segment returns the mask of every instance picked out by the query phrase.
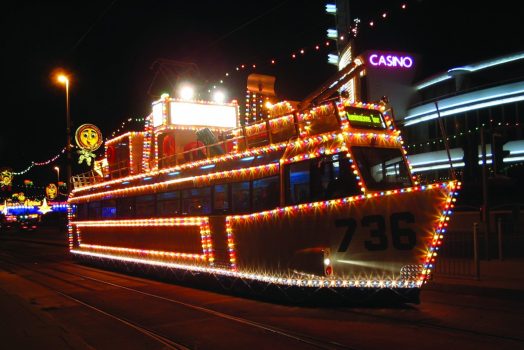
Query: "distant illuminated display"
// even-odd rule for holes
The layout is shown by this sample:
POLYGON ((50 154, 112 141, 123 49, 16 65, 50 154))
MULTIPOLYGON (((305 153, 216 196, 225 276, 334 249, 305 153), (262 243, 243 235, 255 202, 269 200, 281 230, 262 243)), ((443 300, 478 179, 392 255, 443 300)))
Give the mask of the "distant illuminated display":
POLYGON ((155 127, 159 126, 163 124, 163 103, 161 102, 158 103, 152 106, 153 122, 153 126, 155 127))
POLYGON ((396 68, 410 68, 414 65, 414 60, 409 56, 401 56, 390 54, 380 54, 374 53, 369 55, 368 62, 373 66, 378 66, 396 68))
POLYGON ((237 108, 233 105, 227 105, 207 104, 172 101, 170 107, 170 123, 176 125, 182 125, 203 126, 214 127, 235 128, 237 125, 237 108))
POLYGON ((383 129, 387 129, 381 113, 376 110, 360 108, 350 107, 345 107, 346 116, 351 126, 355 128, 362 128, 383 129))

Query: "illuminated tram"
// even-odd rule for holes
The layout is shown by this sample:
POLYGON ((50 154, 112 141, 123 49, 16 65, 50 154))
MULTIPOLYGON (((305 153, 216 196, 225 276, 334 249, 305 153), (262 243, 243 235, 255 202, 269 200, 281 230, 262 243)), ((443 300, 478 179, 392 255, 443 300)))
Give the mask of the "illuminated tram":
MULTIPOLYGON (((71 253, 82 260, 113 262, 188 272, 194 275, 239 280, 246 284, 263 284, 304 291, 333 291, 340 295, 345 293, 386 291, 412 302, 418 302, 419 289, 428 279, 445 232, 459 185, 456 181, 421 186, 412 178, 400 135, 386 106, 381 104, 351 103, 342 97, 326 100, 334 84, 329 84, 299 107, 283 102, 273 106, 270 119, 238 128, 238 105, 180 101, 166 96, 153 103, 144 131, 127 133, 106 142, 106 164, 102 171, 75 176, 70 205, 69 245, 71 253)), ((340 78, 336 86, 348 80, 340 78)))

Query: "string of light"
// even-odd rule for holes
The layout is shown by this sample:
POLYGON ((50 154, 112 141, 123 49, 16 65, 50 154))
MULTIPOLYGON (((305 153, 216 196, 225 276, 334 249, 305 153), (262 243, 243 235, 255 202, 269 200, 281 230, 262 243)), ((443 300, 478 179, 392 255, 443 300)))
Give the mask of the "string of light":
MULTIPOLYGON (((456 139, 461 136, 465 136, 472 133, 480 133, 480 128, 486 126, 485 122, 480 127, 475 127, 474 129, 470 129, 466 131, 461 132, 457 134, 448 136, 445 138, 438 138, 431 139, 424 143, 418 143, 405 146, 407 149, 427 146, 433 144, 443 143, 445 139, 449 141, 456 139)), ((521 127, 522 125, 517 122, 513 124, 511 123, 504 123, 500 122, 495 126, 514 127, 521 127)))
MULTIPOLYGON (((334 39, 327 39, 325 42, 308 45, 292 50, 286 54, 278 58, 274 55, 271 59, 266 59, 262 62, 249 64, 245 63, 235 65, 232 69, 222 74, 220 79, 213 84, 208 90, 209 93, 225 83, 225 80, 232 77, 233 73, 244 72, 248 70, 255 71, 260 66, 264 64, 268 64, 271 66, 275 66, 280 63, 285 62, 287 63, 296 61, 307 54, 312 53, 324 53, 324 49, 329 49, 333 46, 330 40, 334 39)), ((373 18, 370 18, 364 21, 359 18, 355 18, 349 32, 341 35, 347 35, 350 37, 356 38, 360 31, 360 26, 362 22, 366 22, 369 29, 373 29, 377 27, 378 21, 373 18)), ((144 122, 146 118, 128 118, 127 120, 123 121, 118 129, 112 132, 110 137, 106 137, 106 141, 123 131, 127 124, 131 122, 144 122)), ((383 21, 389 19, 391 11, 380 11, 376 17, 383 21)), ((408 10, 408 2, 403 0, 400 4, 400 8, 403 10, 408 10)))
MULTIPOLYGON (((265 63, 273 66, 284 61, 288 64, 290 58, 292 63, 293 62, 311 52, 319 53, 324 48, 329 48, 332 46, 330 40, 336 39, 337 37, 344 41, 346 36, 356 38, 360 31, 360 26, 362 22, 367 23, 367 28, 372 29, 376 28, 380 21, 384 21, 389 19, 392 10, 388 10, 384 11, 380 11, 377 15, 378 20, 374 17, 364 20, 355 17, 348 33, 341 33, 333 38, 329 38, 323 43, 318 43, 314 45, 303 46, 299 48, 292 50, 280 59, 273 57, 262 62, 249 64, 244 63, 242 64, 238 64, 231 70, 223 74, 219 81, 212 86, 212 89, 216 89, 219 84, 224 84, 224 80, 231 77, 232 73, 244 71, 251 69, 253 71, 260 65, 265 63)), ((408 2, 403 0, 400 4, 400 10, 408 10, 408 2)))
POLYGON ((118 129, 112 132, 110 137, 107 137, 106 136, 106 141, 111 137, 112 138, 116 135, 120 134, 125 128, 127 125, 128 124, 132 122, 143 123, 145 120, 145 118, 134 118, 130 117, 122 122, 118 129))
POLYGON ((41 162, 36 162, 32 161, 30 165, 25 169, 21 171, 17 172, 13 172, 13 175, 17 176, 22 175, 26 173, 31 170, 34 166, 44 166, 54 162, 63 154, 65 153, 66 147, 64 147, 58 154, 51 158, 45 161, 41 162))

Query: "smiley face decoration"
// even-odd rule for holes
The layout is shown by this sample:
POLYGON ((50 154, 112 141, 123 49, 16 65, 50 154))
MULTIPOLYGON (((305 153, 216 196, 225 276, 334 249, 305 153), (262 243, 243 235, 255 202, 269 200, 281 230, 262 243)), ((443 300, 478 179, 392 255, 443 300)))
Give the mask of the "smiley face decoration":
POLYGON ((0 171, 0 188, 3 190, 10 190, 13 178, 13 173, 11 169, 9 168, 1 168, 0 171))
POLYGON ((57 186, 53 183, 51 183, 46 187, 45 191, 46 193, 46 197, 51 200, 55 199, 57 196, 58 190, 57 186))
POLYGON ((78 162, 80 164, 85 160, 87 165, 90 166, 92 161, 96 156, 93 152, 98 149, 101 145, 103 141, 101 132, 98 127, 92 124, 82 124, 76 131, 75 135, 75 139, 77 144, 80 149, 78 152, 80 156, 78 162))

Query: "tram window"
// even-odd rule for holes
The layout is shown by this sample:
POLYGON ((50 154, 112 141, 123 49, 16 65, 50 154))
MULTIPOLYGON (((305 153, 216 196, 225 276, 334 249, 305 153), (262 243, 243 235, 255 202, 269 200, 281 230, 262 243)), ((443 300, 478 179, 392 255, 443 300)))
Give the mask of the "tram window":
POLYGON ((352 147, 352 153, 365 183, 366 187, 370 190, 384 190, 397 188, 411 186, 412 184, 403 156, 400 149, 392 148, 352 147))
POLYGON ((180 214, 180 191, 169 192, 161 193, 157 194, 157 215, 163 217, 171 216, 180 214))
POLYGON ((122 198, 118 198, 116 208, 117 206, 117 217, 121 219, 131 218, 135 217, 134 216, 135 209, 134 211, 135 203, 134 198, 130 197, 124 197, 122 198))
POLYGON ((253 211, 261 211, 269 209, 273 209, 279 205, 279 176, 274 176, 253 181, 253 211))
POLYGON ((289 171, 287 180, 287 204, 296 204, 300 203, 309 202, 311 198, 310 181, 310 163, 312 163, 309 160, 295 163, 294 163, 289 166, 289 171))
POLYGON ((213 210, 217 212, 221 212, 228 211, 229 209, 229 185, 227 184, 223 184, 221 185, 215 185, 214 187, 213 200, 213 210))
POLYGON ((259 154, 254 161, 252 165, 253 166, 257 166, 264 165, 272 163, 278 163, 282 157, 284 150, 278 150, 280 151, 276 151, 263 154, 259 154))
POLYGON ((249 180, 244 182, 234 183, 232 185, 232 208, 234 212, 246 212, 250 210, 250 184, 249 180))
POLYGON ((99 219, 101 215, 100 206, 100 202, 96 201, 97 202, 90 202, 88 205, 88 218, 91 219, 99 219))
POLYGON ((77 205, 76 214, 76 218, 79 220, 84 220, 88 219, 88 204, 86 203, 81 203, 77 205))
POLYGON ((155 216, 155 195, 144 195, 136 197, 135 209, 135 213, 137 218, 149 218, 155 216))
POLYGON ((211 195, 210 186, 205 188, 199 188, 183 190, 182 193, 182 213, 192 215, 197 214, 209 214, 211 211, 211 195))
POLYGON ((355 177, 352 173, 348 159, 344 153, 329 155, 292 164, 288 167, 286 181, 287 188, 286 195, 286 204, 296 204, 338 198, 359 194, 360 188, 355 177))
POLYGON ((335 154, 321 157, 311 160, 312 164, 311 168, 311 184, 312 200, 326 200, 354 195, 361 193, 357 180, 350 170, 349 160, 345 154, 335 154))
POLYGON ((104 200, 106 201, 102 201, 101 210, 101 214, 102 218, 107 219, 112 219, 116 218, 116 201, 114 200, 104 200))

